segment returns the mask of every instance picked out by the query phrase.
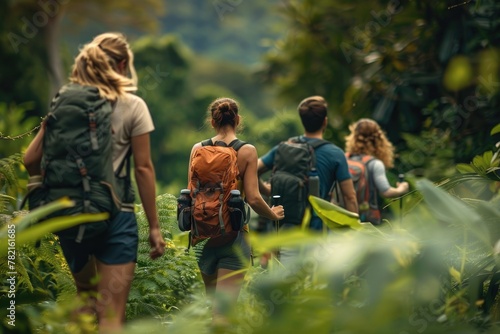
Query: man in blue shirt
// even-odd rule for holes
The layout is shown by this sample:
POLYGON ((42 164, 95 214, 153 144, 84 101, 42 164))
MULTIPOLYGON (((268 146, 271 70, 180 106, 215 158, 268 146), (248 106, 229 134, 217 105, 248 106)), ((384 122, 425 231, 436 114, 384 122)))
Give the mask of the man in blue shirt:
MULTIPOLYGON (((346 209, 354 213, 358 213, 358 206, 356 198, 356 194, 343 150, 333 144, 322 145, 315 149, 316 161, 316 168, 318 172, 320 181, 320 197, 328 201, 330 200, 330 191, 335 181, 339 183, 346 205, 346 209)), ((300 138, 311 143, 315 141, 323 139, 323 133, 328 123, 327 114, 327 104, 323 97, 319 96, 312 96, 303 100, 298 106, 298 110, 305 132, 300 138)), ((278 146, 276 146, 258 160, 258 171, 259 175, 273 168, 275 155, 278 146)), ((322 230, 322 222, 320 218, 313 214, 311 221, 310 228, 316 230, 322 230)), ((287 223, 287 212, 282 222, 282 228, 290 228, 298 225, 287 223)), ((269 195, 271 191, 269 187, 260 187, 265 195, 269 195)))

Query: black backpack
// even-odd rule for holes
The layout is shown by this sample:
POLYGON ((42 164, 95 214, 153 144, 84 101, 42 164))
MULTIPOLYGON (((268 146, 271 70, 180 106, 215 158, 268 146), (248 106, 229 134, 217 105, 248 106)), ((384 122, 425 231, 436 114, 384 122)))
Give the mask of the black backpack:
POLYGON ((73 239, 77 242, 94 237, 106 231, 109 220, 113 219, 120 211, 122 199, 133 202, 129 172, 130 166, 130 150, 118 171, 127 163, 127 172, 125 177, 120 178, 113 171, 113 144, 111 123, 112 105, 108 100, 101 97, 97 88, 72 83, 63 86, 51 102, 50 111, 47 116, 45 133, 43 140, 43 154, 41 164, 41 182, 31 188, 26 197, 30 210, 63 197, 68 197, 76 203, 73 207, 60 210, 46 217, 67 216, 83 213, 95 213, 108 212, 111 216, 105 221, 83 224, 55 233, 61 238, 73 239))
POLYGON ((292 137, 288 141, 282 142, 278 145, 275 155, 274 161, 274 165, 270 179, 272 196, 279 195, 281 200, 278 204, 283 205, 286 216, 284 222, 291 224, 300 225, 306 208, 308 205, 308 198, 309 192, 308 181, 311 170, 316 164, 315 149, 323 145, 332 143, 325 140, 316 140, 308 142, 300 137, 292 137))

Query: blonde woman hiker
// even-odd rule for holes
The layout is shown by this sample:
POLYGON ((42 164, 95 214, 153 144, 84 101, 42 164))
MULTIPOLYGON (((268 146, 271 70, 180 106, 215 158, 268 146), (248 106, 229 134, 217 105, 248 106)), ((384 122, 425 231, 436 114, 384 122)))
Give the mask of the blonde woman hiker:
MULTIPOLYGON (((53 101, 53 106, 62 104, 73 95, 73 108, 92 103, 92 101, 74 99, 75 95, 85 91, 86 97, 111 102, 110 126, 112 130, 112 168, 116 173, 131 153, 138 192, 149 224, 150 257, 155 259, 163 255, 165 246, 160 227, 155 201, 155 172, 150 153, 150 134, 155 128, 146 103, 139 97, 132 93, 137 90, 137 78, 133 62, 133 54, 124 35, 117 33, 104 33, 97 36, 89 43, 83 46, 75 59, 69 79, 70 83, 64 86, 53 101), (90 93, 95 92, 95 97, 90 93)), ((90 293, 91 296, 98 296, 82 311, 96 313, 100 332, 104 333, 120 330, 124 325, 126 304, 136 264, 138 245, 138 229, 132 196, 128 198, 121 198, 122 206, 103 232, 90 239, 79 240, 60 238, 60 245, 73 276, 78 294, 90 293)), ((24 163, 31 177, 40 175, 45 167, 41 166, 44 149, 44 135, 50 132, 55 117, 50 118, 50 112, 41 129, 28 148, 25 154, 24 163)), ((97 133, 91 145, 97 144, 100 133, 97 133)), ((79 146, 71 150, 84 151, 84 146, 79 146)), ((95 123, 89 125, 92 133, 92 127, 97 127, 95 123)), ((93 123, 91 116, 88 122, 93 123)))

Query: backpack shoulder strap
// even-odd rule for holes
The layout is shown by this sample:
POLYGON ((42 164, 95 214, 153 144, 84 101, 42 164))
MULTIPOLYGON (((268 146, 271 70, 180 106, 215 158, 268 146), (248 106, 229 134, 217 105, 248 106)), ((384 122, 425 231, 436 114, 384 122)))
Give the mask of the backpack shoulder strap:
POLYGON ((288 142, 299 143, 306 143, 310 145, 313 149, 315 149, 323 145, 328 144, 332 144, 332 143, 328 141, 323 139, 319 139, 311 141, 309 141, 305 140, 303 136, 293 136, 295 137, 290 137, 288 140, 288 142))
POLYGON ((310 145, 315 149, 317 149, 317 148, 326 144, 332 144, 332 143, 326 140, 320 139, 322 140, 317 140, 312 142, 310 145))
POLYGON ((375 159, 374 158, 374 157, 370 155, 361 155, 361 160, 364 164, 368 165, 367 164, 375 159))
POLYGON ((237 151, 243 146, 248 143, 237 139, 234 140, 227 146, 231 147, 236 151, 237 151))
POLYGON ((201 142, 201 145, 204 146, 214 146, 214 144, 211 138, 207 139, 201 142))

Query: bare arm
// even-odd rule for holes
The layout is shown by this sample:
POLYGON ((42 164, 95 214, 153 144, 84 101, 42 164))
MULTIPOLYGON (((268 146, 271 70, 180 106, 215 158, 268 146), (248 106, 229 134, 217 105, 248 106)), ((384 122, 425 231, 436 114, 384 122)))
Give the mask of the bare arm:
MULTIPOLYGON (((260 193, 266 196, 271 196, 271 188, 269 183, 261 180, 260 177, 258 179, 260 193)), ((258 159, 257 168, 258 176, 259 176, 264 173, 269 170, 265 165, 261 159, 258 159)))
POLYGON ((191 168, 190 168, 192 160, 193 155, 196 150, 200 147, 202 147, 201 143, 196 143, 192 148, 190 155, 188 166, 188 185, 191 181, 191 168))
POLYGON ((406 182, 397 182, 397 186, 396 188, 392 187, 390 188, 386 191, 380 194, 384 197, 387 198, 392 198, 401 196, 409 191, 409 184, 406 182))
POLYGON ((345 205, 345 207, 347 210, 352 212, 358 214, 358 206, 356 194, 353 183, 352 179, 348 179, 339 183, 343 197, 345 205))
POLYGON ((247 144, 240 149, 238 153, 238 164, 241 176, 243 180, 243 185, 247 202, 257 214, 258 214, 272 220, 280 220, 284 218, 284 211, 282 205, 270 208, 262 197, 259 191, 258 166, 258 159, 257 152, 254 146, 247 144))
POLYGON ((24 156, 23 160, 25 167, 28 172, 30 176, 37 175, 41 175, 41 170, 40 165, 43 151, 42 150, 44 131, 45 133, 45 124, 46 123, 42 122, 40 130, 30 144, 27 149, 24 156))
POLYGON ((150 233, 149 238, 150 244, 152 249, 150 253, 151 258, 155 259, 164 253, 165 242, 162 237, 160 227, 156 206, 155 170, 150 157, 150 137, 148 133, 134 137, 133 136, 131 141, 135 167, 135 176, 141 200, 149 225, 150 233))

